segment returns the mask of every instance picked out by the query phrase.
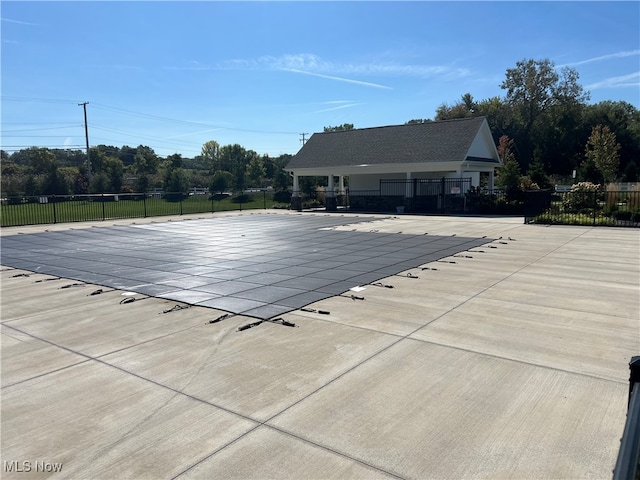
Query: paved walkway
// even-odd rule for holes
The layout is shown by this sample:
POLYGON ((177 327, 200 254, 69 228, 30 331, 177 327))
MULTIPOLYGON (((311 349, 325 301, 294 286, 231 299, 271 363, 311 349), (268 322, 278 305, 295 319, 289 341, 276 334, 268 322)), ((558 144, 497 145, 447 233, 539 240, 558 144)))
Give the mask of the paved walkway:
MULTIPOLYGON (((202 307, 175 308, 178 302, 101 287, 70 281, 4 267, 0 273, 2 316, 2 478, 438 478, 569 478, 610 478, 625 420, 629 358, 640 353, 640 238, 638 230, 626 229, 523 225, 521 218, 381 216, 373 223, 335 227, 339 230, 493 238, 488 244, 384 278, 380 285, 326 299, 281 316, 296 327, 267 322, 240 332, 238 328, 256 320, 238 314, 210 324, 224 312, 202 307)), ((90 223, 2 229, 1 236, 90 227, 90 223)))

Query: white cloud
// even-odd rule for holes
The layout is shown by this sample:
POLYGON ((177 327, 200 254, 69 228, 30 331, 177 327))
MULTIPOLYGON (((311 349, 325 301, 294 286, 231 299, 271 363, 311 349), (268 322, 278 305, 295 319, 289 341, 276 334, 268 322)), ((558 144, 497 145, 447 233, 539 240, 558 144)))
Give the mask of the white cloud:
POLYGON ((352 79, 334 76, 311 72, 295 69, 283 69, 281 70, 296 73, 314 76, 327 79, 339 81, 370 87, 382 89, 391 89, 393 88, 384 85, 352 79))
POLYGON ((593 90, 603 88, 637 87, 640 86, 640 72, 636 72, 634 73, 622 76, 611 77, 595 83, 586 86, 585 88, 588 90, 593 90))
POLYGON ((324 78, 355 83, 380 88, 391 88, 386 86, 345 77, 354 75, 365 76, 410 77, 431 78, 435 77, 442 78, 447 80, 469 76, 471 72, 467 69, 443 65, 403 64, 384 62, 342 63, 325 60, 314 54, 303 53, 299 54, 285 54, 278 56, 267 55, 251 59, 233 59, 212 65, 194 61, 184 67, 167 67, 167 69, 181 70, 280 70, 319 76, 325 76, 324 78))
POLYGON ((640 50, 633 50, 629 51, 623 51, 605 55, 600 56, 580 61, 563 64, 558 66, 558 68, 569 66, 574 66, 581 65, 594 62, 604 61, 617 58, 624 58, 626 57, 640 55, 640 50))
POLYGON ((38 26, 38 24, 17 20, 6 18, 2 17, 4 18, 0 18, 0 20, 4 22, 17 24, 24 25, 34 26, 38 26))
POLYGON ((312 113, 320 113, 332 111, 341 109, 348 108, 360 105, 362 105, 362 103, 348 103, 350 104, 345 104, 338 106, 330 108, 319 110, 312 113))

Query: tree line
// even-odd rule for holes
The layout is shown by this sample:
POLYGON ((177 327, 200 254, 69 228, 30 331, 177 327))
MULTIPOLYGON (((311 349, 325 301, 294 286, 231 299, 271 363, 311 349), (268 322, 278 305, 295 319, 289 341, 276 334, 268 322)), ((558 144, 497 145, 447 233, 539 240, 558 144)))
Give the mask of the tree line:
POLYGON ((17 151, 10 155, 4 151, 0 151, 2 166, 1 186, 4 197, 15 196, 60 195, 98 193, 140 193, 158 190, 169 192, 185 192, 192 188, 209 188, 211 192, 240 191, 247 188, 262 188, 271 187, 276 190, 287 190, 291 180, 283 169, 292 156, 287 154, 276 157, 260 155, 237 144, 220 147, 215 141, 208 141, 202 148, 201 154, 188 159, 177 153, 164 157, 157 155, 151 147, 140 145, 138 147, 99 145, 90 148, 89 153, 91 172, 88 168, 86 153, 78 150, 31 147, 17 151))
MULTIPOLYGON (((477 100, 467 92, 454 104, 442 103, 436 110, 434 119, 412 119, 405 123, 417 123, 480 116, 486 117, 504 165, 498 173, 498 185, 507 188, 544 188, 556 183, 570 183, 574 180, 600 184, 612 181, 637 182, 640 178, 640 110, 625 101, 604 101, 589 105, 590 96, 579 83, 577 70, 567 67, 558 71, 551 60, 528 59, 507 70, 501 87, 506 95, 477 100)), ((90 148, 91 173, 87 168, 87 153, 77 150, 30 147, 10 154, 0 150, 2 170, 1 186, 3 196, 26 195, 141 192, 159 189, 169 192, 184 192, 191 188, 209 188, 212 193, 269 187, 284 191, 291 186, 290 176, 283 170, 292 155, 286 154, 275 157, 261 155, 238 144, 220 146, 214 139, 203 144, 200 155, 188 159, 177 153, 162 158, 150 147, 142 145, 137 147, 100 145, 90 148)), ((303 192, 312 193, 317 185, 326 185, 325 177, 302 177, 300 187, 303 192)), ((323 127, 325 132, 355 129, 353 124, 323 127)))
MULTIPOLYGON (((527 59, 518 62, 514 68, 507 69, 501 88, 507 91, 504 97, 498 96, 476 101, 470 92, 463 94, 460 100, 452 104, 443 103, 436 109, 435 121, 480 116, 486 117, 499 150, 508 154, 502 161, 509 160, 507 166, 511 176, 520 174, 524 182, 535 183, 541 188, 548 187, 552 183, 571 183, 575 169, 577 181, 587 181, 598 184, 611 181, 636 182, 640 179, 640 111, 626 101, 603 101, 589 105, 590 94, 578 83, 578 72, 566 66, 559 73, 552 61, 527 59)), ((409 122, 422 122, 431 120, 416 119, 409 122)))

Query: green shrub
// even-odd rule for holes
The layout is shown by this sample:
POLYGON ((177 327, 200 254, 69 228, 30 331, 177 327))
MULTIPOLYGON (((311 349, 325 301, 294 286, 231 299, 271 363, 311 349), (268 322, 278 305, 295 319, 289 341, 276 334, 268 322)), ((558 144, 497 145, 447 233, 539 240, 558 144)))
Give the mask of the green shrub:
POLYGON ((590 182, 580 182, 571 186, 571 191, 563 195, 562 201, 565 211, 570 212, 583 212, 586 210, 592 209, 596 205, 600 191, 600 185, 594 184, 590 182))
POLYGON ((248 203, 252 201, 254 197, 250 194, 239 194, 233 197, 232 196, 231 202, 236 203, 248 203))
POLYGON ((287 191, 279 191, 274 193, 273 198, 274 202, 283 203, 287 203, 287 204, 291 202, 291 192, 287 191))

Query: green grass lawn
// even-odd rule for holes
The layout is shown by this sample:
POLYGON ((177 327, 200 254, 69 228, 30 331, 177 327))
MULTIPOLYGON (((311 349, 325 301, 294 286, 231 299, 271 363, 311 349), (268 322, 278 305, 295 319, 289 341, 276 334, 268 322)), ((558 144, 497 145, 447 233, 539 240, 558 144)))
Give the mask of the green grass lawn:
POLYGON ((119 201, 113 201, 111 197, 106 197, 109 201, 104 201, 99 197, 90 198, 85 196, 80 199, 60 201, 59 197, 55 202, 41 203, 1 204, 0 209, 1 226, 10 226, 72 222, 174 215, 240 210, 274 208, 275 204, 272 193, 257 192, 250 195, 248 201, 241 203, 235 201, 230 197, 219 200, 213 200, 207 195, 192 195, 180 201, 168 201, 162 198, 150 197, 143 199, 128 198, 124 195, 119 195, 119 201))

